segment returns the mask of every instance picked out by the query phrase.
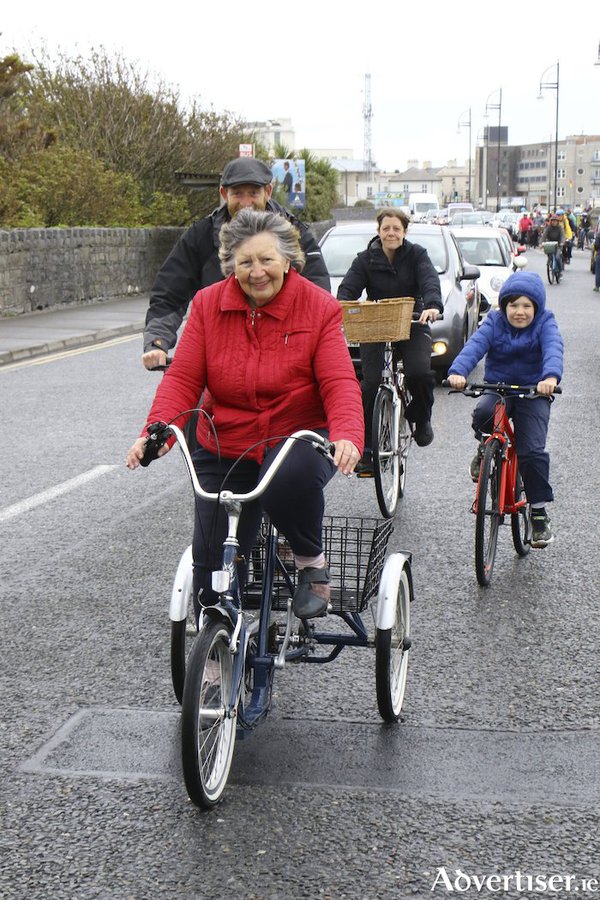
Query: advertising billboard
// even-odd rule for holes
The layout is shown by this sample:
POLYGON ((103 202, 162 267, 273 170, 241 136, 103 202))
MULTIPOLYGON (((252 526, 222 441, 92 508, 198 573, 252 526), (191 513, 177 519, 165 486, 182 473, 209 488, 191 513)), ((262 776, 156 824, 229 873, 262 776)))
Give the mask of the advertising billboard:
POLYGON ((283 193, 285 205, 291 209, 303 209, 305 205, 305 160, 300 158, 291 159, 275 159, 271 161, 271 168, 273 176, 273 187, 280 197, 283 193))

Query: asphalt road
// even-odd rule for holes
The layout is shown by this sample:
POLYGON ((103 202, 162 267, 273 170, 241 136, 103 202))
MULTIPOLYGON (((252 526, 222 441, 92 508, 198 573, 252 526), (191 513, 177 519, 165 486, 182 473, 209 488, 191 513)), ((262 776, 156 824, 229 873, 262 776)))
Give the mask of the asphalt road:
MULTIPOLYGON (((599 381, 595 339, 600 327, 600 301, 592 289, 588 254, 576 252, 562 284, 547 288, 567 345, 564 393, 554 404, 549 444, 553 463, 555 544, 522 560, 515 556, 508 528, 502 531, 492 586, 478 588, 473 567, 472 485, 466 471, 475 445, 468 428, 473 401, 437 388, 432 447, 412 450, 406 497, 402 500, 390 549, 412 550, 414 565, 413 645, 402 724, 383 727, 376 710, 372 652, 347 649, 331 666, 293 666, 280 674, 271 718, 254 736, 237 744, 231 780, 223 803, 210 814, 199 812, 186 798, 178 761, 179 710, 170 687, 168 603, 173 572, 191 531, 191 494, 178 453, 135 474, 124 469, 123 458, 146 413, 157 379, 139 364, 139 337, 0 369, 4 437, 0 489, 0 537, 2 549, 0 668, 3 713, 0 734, 0 897, 12 900, 115 898, 346 898, 364 900, 450 895, 524 897, 559 892, 591 897, 600 891, 600 878, 599 805, 600 797, 598 639, 600 628, 596 509, 600 466, 597 435, 599 381)), ((329 513, 376 514, 373 482, 337 478, 328 491, 329 513)), ((542 272, 542 254, 530 253, 529 268, 542 272)))

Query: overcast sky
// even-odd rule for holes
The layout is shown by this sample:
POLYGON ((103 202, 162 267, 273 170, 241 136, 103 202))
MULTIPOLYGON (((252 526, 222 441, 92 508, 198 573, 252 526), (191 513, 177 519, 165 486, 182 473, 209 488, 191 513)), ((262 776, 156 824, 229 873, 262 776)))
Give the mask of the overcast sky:
POLYGON ((317 0, 271 5, 243 1, 152 4, 130 0, 110 0, 83 5, 65 0, 28 0, 22 4, 12 1, 0 13, 0 56, 15 48, 27 59, 31 48, 85 55, 91 46, 121 53, 143 71, 152 72, 187 96, 197 96, 202 106, 231 111, 250 121, 291 117, 296 136, 296 148, 351 148, 356 159, 363 158, 365 73, 371 74, 372 156, 378 166, 388 170, 403 169, 410 158, 442 165, 452 158, 461 163, 468 158, 469 138, 467 126, 457 133, 459 119, 466 124, 471 107, 473 148, 485 124, 498 125, 498 108, 491 109, 489 121, 483 118, 487 101, 496 108, 502 87, 501 124, 509 127, 509 144, 554 140, 556 89, 545 90, 543 100, 536 100, 543 71, 550 67, 543 80, 556 83, 556 61, 560 61, 559 138, 578 133, 600 134, 600 65, 595 66, 600 42, 600 5, 594 0, 580 0, 572 4, 490 2, 486 0, 455 0, 451 3, 380 4, 317 0))

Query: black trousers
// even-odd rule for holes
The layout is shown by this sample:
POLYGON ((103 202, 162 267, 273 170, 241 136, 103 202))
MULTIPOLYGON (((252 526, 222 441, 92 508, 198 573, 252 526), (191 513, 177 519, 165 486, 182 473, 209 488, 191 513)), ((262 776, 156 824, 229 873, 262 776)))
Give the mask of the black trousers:
MULTIPOLYGON (((331 459, 323 456, 305 441, 297 441, 261 499, 243 505, 238 532, 241 555, 247 560, 257 536, 264 508, 277 529, 286 537, 294 553, 303 556, 317 556, 322 550, 322 523, 324 511, 324 488, 334 475, 336 470, 331 459)), ((194 595, 197 599, 201 590, 202 605, 209 605, 218 599, 211 586, 211 572, 221 567, 223 541, 227 533, 227 516, 222 505, 197 498, 192 548, 194 568, 194 595)), ((246 493, 254 487, 281 447, 280 442, 268 451, 262 464, 249 460, 243 460, 228 474, 234 461, 230 459, 221 459, 201 448, 194 453, 193 462, 200 482, 206 491, 214 492, 226 488, 236 493, 246 493)), ((245 566, 240 568, 242 582, 245 578, 245 566)))
MULTIPOLYGON (((409 340, 394 343, 394 359, 402 358, 407 386, 411 394, 412 399, 406 412, 407 418, 414 423, 422 423, 430 420, 434 397, 435 376, 431 369, 431 350, 432 342, 430 326, 414 323, 411 329, 411 336, 409 340)), ((369 343, 360 345, 362 372, 362 381, 361 385, 365 426, 365 438, 366 448, 371 448, 371 436, 374 401, 381 378, 383 368, 385 343, 369 343)))

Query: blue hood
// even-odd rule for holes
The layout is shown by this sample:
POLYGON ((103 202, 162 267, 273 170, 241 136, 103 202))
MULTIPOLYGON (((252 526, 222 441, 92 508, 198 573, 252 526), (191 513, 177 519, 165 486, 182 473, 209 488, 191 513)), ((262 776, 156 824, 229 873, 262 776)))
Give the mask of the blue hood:
POLYGON ((520 271, 513 274, 505 281, 500 290, 499 295, 499 305, 501 310, 505 312, 507 300, 511 297, 520 296, 525 296, 532 300, 536 306, 536 316, 544 311, 546 307, 546 293, 544 283, 540 276, 537 273, 520 271))

